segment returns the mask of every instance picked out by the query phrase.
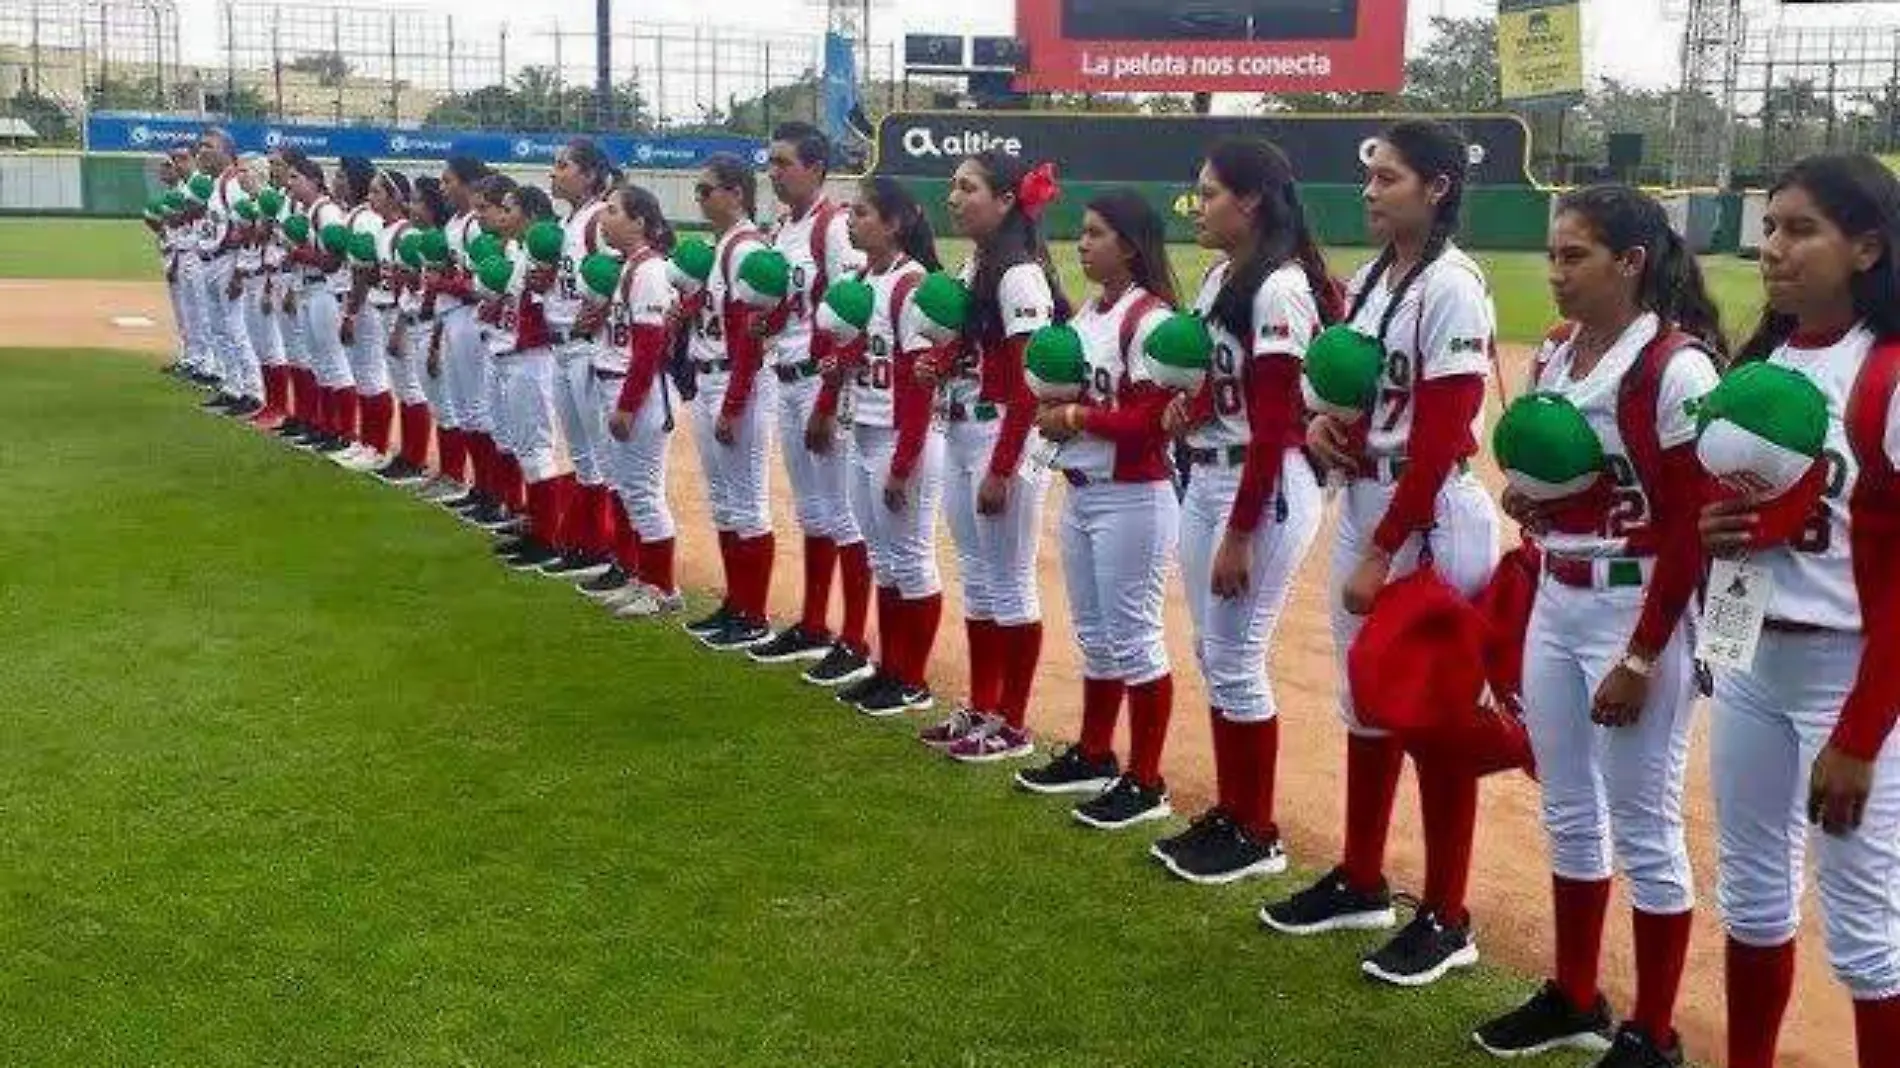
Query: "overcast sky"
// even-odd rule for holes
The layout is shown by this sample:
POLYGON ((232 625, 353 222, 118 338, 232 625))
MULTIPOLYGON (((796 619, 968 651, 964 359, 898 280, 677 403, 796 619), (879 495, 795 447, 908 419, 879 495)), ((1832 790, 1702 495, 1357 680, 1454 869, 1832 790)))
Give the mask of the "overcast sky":
MULTIPOLYGON (((1591 78, 1608 77, 1654 87, 1675 81, 1681 28, 1678 18, 1687 0, 1584 0, 1586 62, 1591 78)), ((939 0, 872 0, 873 36, 881 40, 897 32, 951 31, 993 33, 1013 32, 1013 0, 962 0, 952 5, 939 0)), ((458 26, 492 24, 511 19, 522 28, 539 27, 557 20, 567 29, 591 27, 594 9, 593 0, 399 0, 395 6, 454 11, 458 26)), ((822 30, 824 0, 744 0, 715 8, 727 13, 747 12, 750 24, 760 30, 822 30)), ((211 61, 218 47, 215 13, 223 0, 175 0, 181 16, 188 60, 211 61)), ((707 21, 705 0, 617 0, 614 19, 622 25, 633 20, 685 24, 707 21)), ((1410 0, 1410 31, 1414 48, 1424 39, 1424 28, 1432 15, 1465 16, 1495 12, 1497 0, 1410 0)), ((1857 11, 1775 16, 1811 22, 1869 17, 1864 6, 1857 11)), ((1771 11, 1772 0, 1744 0, 1748 6, 1771 11)), ((356 0, 359 7, 381 6, 366 0, 356 0)), ((307 2, 299 7, 324 6, 307 2)))

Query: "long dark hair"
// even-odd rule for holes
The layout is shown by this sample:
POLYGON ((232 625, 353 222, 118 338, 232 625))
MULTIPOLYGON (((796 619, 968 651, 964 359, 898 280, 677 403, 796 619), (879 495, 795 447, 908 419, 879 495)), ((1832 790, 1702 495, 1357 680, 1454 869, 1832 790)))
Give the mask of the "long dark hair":
POLYGON ((1206 162, 1219 182, 1238 197, 1258 197, 1258 207, 1253 215, 1254 243, 1250 256, 1232 263, 1209 315, 1236 339, 1249 339, 1254 333, 1253 310, 1257 294, 1268 277, 1288 263, 1297 263, 1302 270, 1324 323, 1338 322, 1341 312, 1330 273, 1309 225, 1290 161, 1279 147, 1264 140, 1236 138, 1219 142, 1209 151, 1206 162))
MULTIPOLYGON (((1418 264, 1400 281, 1383 315, 1378 334, 1383 340, 1409 288, 1443 253, 1460 226, 1469 162, 1469 146, 1464 136, 1451 126, 1432 120, 1404 120, 1388 128, 1379 138, 1398 153, 1405 163, 1426 185, 1443 178, 1447 186, 1445 195, 1436 206, 1429 237, 1418 264)), ((1394 260, 1394 250, 1388 245, 1375 262, 1346 317, 1355 319, 1394 260)))
MULTIPOLYGON (((1796 186, 1808 193, 1825 217, 1849 237, 1875 234, 1883 245, 1880 257, 1871 268, 1854 276, 1850 284, 1855 313, 1882 340, 1900 335, 1900 211, 1900 181, 1874 157, 1862 153, 1815 155, 1798 161, 1781 176, 1770 190, 1770 196, 1796 186)), ((1763 360, 1794 334, 1797 324, 1793 316, 1777 313, 1768 305, 1755 332, 1740 351, 1739 362, 1763 360)))
POLYGON ((345 176, 347 191, 346 204, 350 207, 355 207, 365 202, 370 184, 375 178, 377 171, 373 164, 367 158, 355 156, 344 156, 338 160, 338 170, 345 176))
POLYGON ((501 205, 507 196, 513 193, 520 187, 514 179, 503 173, 491 173, 478 181, 472 188, 472 193, 497 206, 501 205))
POLYGON ((431 176, 422 176, 415 179, 413 199, 421 201, 430 219, 429 226, 438 228, 446 226, 452 218, 452 211, 444 194, 440 180, 431 176))
POLYGON ((703 169, 722 187, 740 192, 745 217, 749 219, 757 216, 757 177, 751 168, 737 156, 720 152, 708 158, 703 169))
POLYGON ((860 181, 860 196, 882 219, 895 224, 898 247, 905 255, 931 272, 941 271, 942 264, 935 247, 934 232, 919 202, 902 184, 887 176, 869 176, 860 181))
MULTIPOLYGON (((1019 198, 1009 209, 995 232, 977 247, 970 316, 965 329, 966 336, 987 344, 999 341, 1006 335, 998 294, 1002 279, 1009 269, 1029 262, 1041 267, 1053 296, 1057 321, 1066 321, 1071 310, 1038 224, 1022 207, 1019 198)), ((993 196, 1015 195, 1032 166, 1025 158, 988 150, 968 158, 982 172, 993 196)))
POLYGON ((613 186, 619 179, 619 171, 595 141, 586 137, 576 137, 566 143, 565 151, 571 163, 594 176, 590 191, 597 197, 613 186))
POLYGON ((1702 340, 1724 362, 1729 354, 1728 341, 1720 322, 1720 313, 1707 288, 1699 263, 1672 226, 1661 203, 1627 185, 1606 184, 1573 191, 1559 198, 1557 213, 1574 213, 1586 222, 1600 242, 1618 256, 1640 247, 1645 253, 1644 269, 1637 283, 1636 301, 1640 307, 1659 316, 1666 328, 1671 324, 1702 340))
POLYGON ((631 184, 621 184, 615 188, 612 194, 617 200, 621 211, 630 217, 641 220, 644 225, 648 244, 654 251, 663 255, 670 253, 675 246, 677 238, 672 226, 666 219, 656 196, 645 188, 631 184))
POLYGON ((1171 306, 1178 302, 1178 289, 1172 267, 1166 252, 1165 225, 1148 201, 1133 190, 1115 188, 1088 201, 1085 210, 1096 214, 1132 253, 1131 272, 1134 283, 1171 306))
POLYGON ((547 193, 536 185, 517 185, 511 193, 518 209, 530 224, 545 219, 553 218, 555 214, 552 201, 547 193))

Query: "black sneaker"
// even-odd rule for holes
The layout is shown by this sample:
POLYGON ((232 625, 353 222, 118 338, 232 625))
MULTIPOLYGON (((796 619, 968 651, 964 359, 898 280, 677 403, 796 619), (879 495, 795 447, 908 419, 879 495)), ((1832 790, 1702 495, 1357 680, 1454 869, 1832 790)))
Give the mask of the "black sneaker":
POLYGON ((875 670, 863 655, 841 641, 833 645, 823 659, 803 673, 801 677, 805 682, 824 687, 835 687, 847 685, 871 676, 875 670))
POLYGON ((1670 1047, 1666 1050, 1660 1047, 1645 1033, 1632 1023, 1626 1022, 1617 1032, 1610 1048, 1597 1063, 1596 1068, 1680 1068, 1685 1063, 1680 1038, 1672 1033, 1670 1047))
POLYGON ((896 679, 885 676, 879 679, 880 685, 853 703, 859 712, 871 718, 885 718, 902 714, 910 708, 908 689, 896 679))
POLYGON ((521 550, 503 560, 504 565, 512 570, 524 572, 538 570, 559 557, 559 553, 551 547, 530 538, 521 550))
POLYGON ((1170 872, 1187 882, 1205 886, 1227 885, 1247 878, 1277 875, 1287 870, 1287 860, 1278 840, 1258 841, 1221 809, 1215 809, 1204 817, 1202 830, 1191 842, 1168 852, 1163 861, 1170 872))
POLYGON ((471 489, 461 495, 438 503, 447 511, 464 513, 479 508, 484 502, 486 497, 479 491, 471 489))
POLYGON ((242 398, 233 394, 219 392, 201 404, 201 409, 212 413, 229 413, 242 403, 242 398))
POLYGON ((794 625, 784 630, 767 642, 750 650, 748 654, 755 662, 772 664, 824 659, 831 647, 832 640, 829 635, 808 633, 801 625, 794 625))
POLYGON ((1164 783, 1150 788, 1125 775, 1095 798, 1076 807, 1073 811, 1074 818, 1083 825, 1102 830, 1119 830, 1171 816, 1172 810, 1164 783))
POLYGON ((470 523, 479 528, 493 532, 507 527, 518 520, 498 503, 488 500, 466 516, 470 523))
POLYGON ((1469 922, 1456 927, 1448 927, 1429 911, 1422 910, 1382 948, 1363 962, 1362 969, 1369 976, 1391 984, 1406 987, 1422 987, 1436 982, 1454 969, 1476 966, 1479 958, 1477 947, 1470 934, 1469 922))
POLYGON ((331 435, 317 443, 314 447, 316 452, 325 455, 329 455, 345 451, 353 444, 340 436, 331 435))
POLYGON ((562 555, 542 567, 542 572, 548 576, 577 580, 596 577, 606 572, 612 564, 603 557, 590 554, 570 552, 562 555))
POLYGON ((519 555, 537 544, 531 537, 520 537, 496 543, 493 547, 493 553, 498 557, 507 557, 519 555))
POLYGON ((395 485, 412 485, 427 480, 428 473, 405 458, 400 456, 373 472, 374 477, 388 484, 395 485))
POLYGON ((770 629, 764 622, 735 618, 719 631, 703 636, 701 640, 707 647, 717 651, 745 651, 771 640, 772 634, 770 629))
POLYGON ((1365 894, 1354 891, 1348 885, 1343 869, 1336 868, 1311 886, 1284 901, 1263 906, 1259 916, 1264 925, 1285 934, 1310 935, 1343 930, 1385 930, 1395 925, 1396 919, 1389 888, 1384 883, 1373 893, 1365 894))
POLYGON ((1216 806, 1192 821, 1187 829, 1180 834, 1158 840, 1151 845, 1149 852, 1151 857, 1165 864, 1170 864, 1173 857, 1199 847, 1199 843, 1206 837, 1219 831, 1222 823, 1231 823, 1231 816, 1216 806))
POLYGON ((229 409, 229 414, 234 418, 247 418, 261 411, 264 407, 263 400, 247 397, 241 397, 236 405, 229 409))
POLYGON ((1585 1012, 1574 1007, 1555 981, 1547 981, 1539 991, 1520 1007, 1481 1026, 1471 1036, 1480 1048, 1494 1056, 1507 1059, 1539 1055, 1559 1049, 1579 1049, 1600 1053, 1610 1048, 1612 1024, 1607 1003, 1599 993, 1593 1010, 1585 1012))
POLYGON ((1120 775, 1118 761, 1112 752, 1097 762, 1086 758, 1079 744, 1068 747, 1044 766, 1022 770, 1015 775, 1016 786, 1024 790, 1045 795, 1085 794, 1098 796, 1115 785, 1120 775))
POLYGON ((686 623, 683 628, 689 633, 702 637, 724 630, 734 619, 734 613, 728 605, 721 604, 713 613, 702 619, 686 623))
POLYGON ((600 574, 577 584, 577 589, 586 596, 595 599, 604 599, 624 589, 631 581, 631 576, 618 565, 614 564, 600 574))
POLYGON ((859 680, 840 689, 836 694, 837 700, 848 705, 855 705, 871 695, 898 684, 895 679, 875 669, 872 674, 865 676, 859 680))

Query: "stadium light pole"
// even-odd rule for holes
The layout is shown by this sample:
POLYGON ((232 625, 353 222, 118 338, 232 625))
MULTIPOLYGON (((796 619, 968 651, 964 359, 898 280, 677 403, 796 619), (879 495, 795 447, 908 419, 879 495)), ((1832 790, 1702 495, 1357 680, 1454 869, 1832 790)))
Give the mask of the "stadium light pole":
POLYGON ((613 129, 612 71, 611 66, 611 35, 610 31, 612 0, 596 0, 597 29, 596 34, 596 62, 597 122, 600 129, 604 131, 613 129))

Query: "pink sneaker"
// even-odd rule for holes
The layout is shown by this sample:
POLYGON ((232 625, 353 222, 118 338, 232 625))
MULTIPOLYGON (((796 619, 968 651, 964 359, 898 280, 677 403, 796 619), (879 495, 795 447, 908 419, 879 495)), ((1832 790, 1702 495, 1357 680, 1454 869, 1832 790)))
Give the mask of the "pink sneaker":
POLYGON ((925 745, 944 751, 965 738, 980 727, 988 717, 984 714, 959 705, 950 716, 933 726, 923 729, 919 734, 919 740, 925 745))
POLYGON ((950 746, 946 753, 953 759, 964 763, 979 764, 1024 758, 1034 755, 1033 741, 1026 731, 1010 727, 1000 717, 988 717, 978 728, 950 746))

